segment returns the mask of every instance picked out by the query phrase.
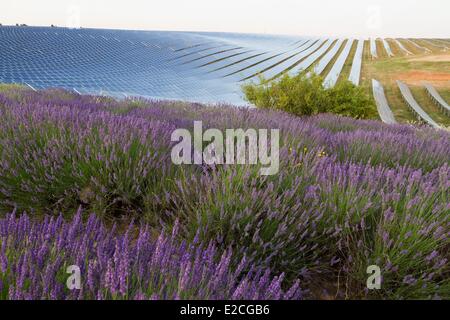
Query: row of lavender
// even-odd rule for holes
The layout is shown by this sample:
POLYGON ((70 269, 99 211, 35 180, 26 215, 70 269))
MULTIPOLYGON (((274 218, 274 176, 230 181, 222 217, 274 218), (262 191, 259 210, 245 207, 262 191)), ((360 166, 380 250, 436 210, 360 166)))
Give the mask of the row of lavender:
MULTIPOLYGON (((206 293, 196 286, 189 294, 176 296, 176 285, 169 286, 174 290, 156 294, 158 298, 231 298, 243 279, 253 289, 239 297, 252 298, 256 289, 260 297, 268 297, 264 288, 270 282, 268 274, 262 283, 258 278, 264 270, 272 270, 271 277, 279 284, 282 273, 284 293, 279 288, 274 298, 299 297, 298 278, 307 297, 321 297, 332 294, 338 297, 375 297, 418 298, 449 297, 448 262, 450 195, 450 137, 447 132, 408 126, 389 126, 370 121, 359 121, 327 115, 301 119, 274 112, 222 107, 214 108, 178 103, 138 101, 116 102, 96 97, 75 96, 65 92, 55 91, 37 93, 16 89, 0 94, 0 138, 1 142, 0 183, 0 205, 3 211, 24 210, 34 216, 74 212, 79 206, 108 220, 139 219, 157 234, 179 222, 178 242, 188 246, 206 242, 218 248, 212 259, 218 263, 223 252, 233 249, 227 270, 236 277, 216 292, 212 289, 206 293), (256 166, 224 166, 220 167, 174 166, 170 159, 170 135, 175 128, 191 128, 194 120, 202 120, 205 126, 217 128, 281 128, 280 174, 261 178, 256 166), (381 266, 383 277, 382 290, 368 291, 366 287, 366 268, 370 265, 381 266), (246 267, 238 267, 245 257, 246 267), (251 281, 263 285, 258 289, 251 281)), ((19 252, 38 249, 25 248, 29 243, 11 233, 3 232, 0 239, 5 261, 11 264, 20 263, 19 252)), ((95 290, 69 294, 68 298, 112 298, 115 291, 108 291, 105 283, 98 282, 95 290)), ((122 297, 151 296, 155 289, 144 290, 131 285, 122 297)), ((12 271, 3 271, 3 282, 14 288, 20 280, 10 276, 12 271)), ((107 262, 96 266, 100 278, 111 269, 107 262)), ((79 254, 69 250, 60 266, 78 258, 79 254)), ((51 270, 54 260, 46 256, 39 267, 51 270)), ((114 250, 98 246, 95 251, 114 258, 114 250)), ((39 276, 41 269, 27 260, 25 264, 39 276)), ((128 262, 131 277, 136 277, 135 263, 128 262)), ((207 256, 208 247, 199 245, 202 255, 207 256)), ((193 276, 199 272, 192 269, 182 271, 193 276)), ((42 294, 43 288, 36 284, 36 294, 42 294)), ((60 298, 63 291, 52 287, 60 298)), ((138 243, 130 240, 130 251, 138 243)), ((123 241, 120 235, 110 241, 123 241)), ((181 271, 171 266, 174 275, 181 271)))
POLYGON ((232 250, 219 251, 214 244, 204 245, 195 241, 189 244, 176 241, 177 225, 168 236, 162 233, 154 240, 148 227, 136 228, 131 224, 124 233, 115 233, 115 227, 108 229, 93 214, 83 224, 81 212, 77 211, 71 222, 65 222, 61 216, 54 218, 46 218, 41 222, 31 221, 27 215, 16 216, 13 212, 0 220, 0 236, 2 240, 0 255, 0 298, 19 299, 182 299, 194 297, 200 299, 299 299, 302 293, 298 281, 284 293, 281 287, 284 275, 270 277, 270 271, 251 267, 244 257, 233 271, 230 267, 232 250), (67 287, 66 272, 69 266, 77 266, 80 270, 80 281, 79 288, 67 287), (138 233, 135 240, 131 234, 138 233))

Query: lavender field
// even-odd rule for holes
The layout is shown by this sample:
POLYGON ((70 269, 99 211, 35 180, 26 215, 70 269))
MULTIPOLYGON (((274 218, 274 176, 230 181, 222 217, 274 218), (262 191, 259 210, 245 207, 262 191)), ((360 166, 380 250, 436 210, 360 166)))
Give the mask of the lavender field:
POLYGON ((450 231, 450 135, 448 131, 408 125, 392 125, 328 115, 300 118, 276 111, 170 102, 135 100, 116 101, 108 98, 76 95, 62 90, 33 91, 18 87, 3 87, 0 93, 0 299, 412 299, 450 299, 449 239, 450 231), (280 128, 280 171, 276 176, 259 176, 259 165, 179 166, 171 162, 171 133, 178 128, 192 128, 194 120, 202 120, 204 126, 212 128, 280 128), (380 290, 368 290, 366 267, 376 264, 382 271, 382 284, 380 290), (81 290, 68 290, 66 267, 78 264, 82 275, 81 290))

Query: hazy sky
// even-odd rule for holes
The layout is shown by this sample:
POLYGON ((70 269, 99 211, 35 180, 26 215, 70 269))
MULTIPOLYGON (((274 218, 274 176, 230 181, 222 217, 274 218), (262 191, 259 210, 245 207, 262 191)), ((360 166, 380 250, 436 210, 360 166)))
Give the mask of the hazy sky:
POLYGON ((96 27, 121 29, 218 31, 287 34, 314 36, 347 36, 366 37, 371 36, 394 37, 450 37, 450 0, 265 0, 97 0, 0 0, 0 23, 5 24, 25 23, 29 25, 47 25, 54 24, 60 26, 79 27, 96 27))

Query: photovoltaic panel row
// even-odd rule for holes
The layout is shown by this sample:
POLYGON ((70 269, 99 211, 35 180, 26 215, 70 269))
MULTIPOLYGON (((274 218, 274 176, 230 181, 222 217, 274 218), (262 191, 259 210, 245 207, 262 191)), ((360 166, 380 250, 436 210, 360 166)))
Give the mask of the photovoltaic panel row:
POLYGON ((301 72, 295 67, 304 59, 312 54, 322 46, 327 39, 321 39, 314 42, 314 43, 299 54, 292 58, 282 62, 264 73, 265 79, 272 79, 280 75, 288 70, 291 74, 301 72))
POLYGON ((310 67, 312 65, 323 55, 324 55, 331 46, 335 41, 334 39, 330 39, 326 41, 326 43, 317 50, 309 55, 302 61, 291 69, 289 72, 290 75, 294 75, 304 71, 310 67))
POLYGON ((422 108, 417 102, 414 98, 409 88, 406 84, 402 82, 397 80, 397 83, 401 93, 406 103, 416 115, 417 115, 420 120, 431 126, 435 128, 440 128, 440 127, 422 108))
POLYGON ((335 63, 330 71, 324 80, 324 86, 327 88, 334 87, 337 82, 338 79, 346 61, 351 50, 352 46, 354 42, 354 39, 349 39, 346 44, 343 50, 337 59, 335 63))
POLYGON ((276 61, 271 61, 270 63, 266 63, 270 61, 268 61, 262 65, 252 74, 240 80, 243 81, 248 80, 255 77, 259 74, 263 74, 266 79, 270 79, 276 75, 286 70, 290 66, 294 64, 298 61, 302 59, 313 51, 317 49, 323 42, 323 40, 309 40, 306 44, 299 48, 300 50, 295 52, 291 54, 284 55, 277 58, 276 61))
POLYGON ((441 51, 446 51, 450 48, 446 45, 445 45, 430 41, 431 40, 422 39, 422 41, 433 47, 438 48, 436 49, 441 49, 441 51))
POLYGON ((413 55, 413 53, 411 51, 407 50, 405 46, 397 39, 393 39, 393 40, 406 55, 413 55))
POLYGON ((382 42, 385 49, 389 57, 393 57, 394 55, 389 44, 386 39, 382 39, 382 42))
POLYGON ((256 79, 256 75, 262 73, 267 78, 274 78, 285 72, 295 74, 308 68, 325 54, 329 63, 341 47, 343 40, 338 40, 339 45, 330 39, 315 39, 299 37, 222 33, 186 32, 135 31, 92 29, 77 29, 33 27, 0 27, 0 80, 6 82, 17 82, 27 84, 35 88, 62 87, 80 92, 107 94, 117 97, 134 95, 164 99, 178 99, 205 102, 227 102, 237 104, 244 104, 239 82, 256 79), (334 51, 334 55, 325 53, 334 51))
MULTIPOLYGON (((200 100, 214 102, 217 98, 217 92, 222 91, 226 97, 230 93, 236 96, 232 102, 237 103, 242 102, 242 98, 239 94, 234 83, 208 79, 192 78, 192 69, 174 68, 166 63, 180 53, 203 48, 212 43, 197 35, 169 33, 157 33, 116 31, 78 30, 60 29, 56 32, 49 28, 2 28, 0 30, 0 69, 2 81, 27 83, 37 88, 56 86, 68 88, 78 88, 82 91, 111 92, 122 91, 131 95, 145 94, 150 96, 200 100)), ((219 42, 213 45, 227 45, 219 42)))
POLYGON ((292 58, 300 54, 308 48, 312 46, 318 40, 308 40, 300 46, 300 47, 283 52, 274 54, 269 57, 262 57, 258 61, 244 67, 238 69, 238 71, 233 71, 233 74, 227 74, 237 81, 247 80, 258 75, 258 74, 263 73, 281 61, 292 58))
POLYGON ((395 124, 397 123, 386 98, 385 94, 384 89, 381 84, 381 83, 374 79, 372 79, 372 87, 374 99, 376 103, 377 108, 380 118, 384 123, 391 124, 395 124))
POLYGON ((405 39, 405 41, 406 41, 414 46, 419 49, 427 53, 430 53, 431 51, 431 50, 425 47, 420 45, 416 42, 409 39, 405 39))
POLYGON ((376 59, 377 58, 378 58, 377 48, 376 41, 374 38, 371 38, 370 41, 370 50, 372 58, 376 59))
POLYGON ((326 54, 319 62, 314 68, 314 72, 317 74, 322 74, 322 73, 330 63, 331 61, 336 55, 340 49, 345 39, 338 39, 330 51, 329 50, 326 54))
POLYGON ((435 88, 429 83, 425 83, 424 85, 430 97, 445 114, 450 115, 450 108, 449 104, 445 101, 435 88))
POLYGON ((364 40, 358 40, 357 47, 354 57, 349 77, 349 80, 354 84, 359 86, 362 63, 362 62, 364 47, 364 40))

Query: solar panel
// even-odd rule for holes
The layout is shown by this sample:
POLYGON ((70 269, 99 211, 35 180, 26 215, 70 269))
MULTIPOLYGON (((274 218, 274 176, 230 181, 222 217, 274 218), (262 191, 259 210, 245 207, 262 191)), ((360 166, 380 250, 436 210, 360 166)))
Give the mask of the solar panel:
POLYGON ((405 40, 413 45, 419 49, 428 53, 432 52, 431 51, 431 50, 427 48, 420 45, 414 41, 413 41, 409 39, 405 39, 405 40))
POLYGON ((442 51, 446 51, 450 48, 446 45, 440 44, 438 43, 423 39, 422 41, 423 41, 429 45, 437 48, 442 49, 442 51))
POLYGON ((337 59, 335 63, 330 71, 324 80, 324 86, 327 88, 334 87, 337 82, 338 79, 343 68, 352 46, 354 42, 354 39, 349 39, 346 44, 343 50, 337 59))
POLYGON ((382 39, 382 42, 385 49, 389 57, 393 57, 394 55, 389 44, 386 39, 382 39))
POLYGON ((408 55, 413 55, 413 53, 412 53, 408 50, 405 48, 405 46, 397 39, 392 40, 397 44, 402 51, 408 55))
MULTIPOLYGON (((230 103, 244 104, 242 97, 237 92, 238 85, 233 80, 225 81, 219 77, 213 78, 202 76, 202 72, 198 70, 200 65, 211 63, 209 69, 203 71, 204 75, 211 71, 215 61, 227 61, 233 53, 217 52, 221 49, 206 51, 206 47, 237 48, 234 43, 240 36, 233 36, 234 40, 229 42, 226 35, 223 39, 215 35, 197 33, 132 31, 87 29, 75 30, 60 28, 57 33, 49 32, 48 28, 34 27, 0 27, 0 77, 3 82, 26 83, 34 88, 61 87, 83 93, 110 94, 116 96, 144 95, 150 97, 186 99, 202 102, 215 102, 219 92, 228 97, 230 103), (174 64, 169 61, 185 53, 191 53, 185 59, 197 60, 189 66, 184 65, 185 60, 181 59, 174 64)), ((288 46, 294 41, 294 37, 274 40, 274 47, 288 46)), ((246 48, 234 50, 244 57, 255 49, 250 45, 246 48)), ((258 39, 258 42, 270 42, 270 38, 258 39)))
POLYGON ((435 128, 440 128, 440 127, 422 108, 417 102, 414 98, 408 86, 404 83, 398 80, 397 79, 397 83, 403 98, 407 104, 418 117, 418 119, 435 128))
POLYGON ((376 44, 376 40, 373 38, 371 38, 370 41, 370 50, 372 58, 376 59, 377 58, 378 58, 377 48, 376 44))
POLYGON ((319 50, 316 51, 311 54, 292 69, 289 73, 294 74, 294 73, 298 73, 303 71, 310 67, 311 65, 329 49, 335 40, 331 39, 329 39, 325 44, 321 46, 319 50))
POLYGON ((385 94, 384 89, 381 84, 381 83, 374 79, 372 79, 372 86, 374 99, 376 103, 377 109, 381 120, 385 123, 389 124, 393 124, 397 123, 393 114, 390 108, 387 100, 385 94))
POLYGON ((363 53, 364 47, 364 40, 358 40, 357 48, 354 57, 351 70, 350 72, 349 79, 353 84, 358 85, 359 85, 362 62, 363 53))
POLYGON ((450 115, 450 108, 449 104, 445 101, 435 88, 429 83, 425 83, 424 85, 427 91, 431 98, 442 110, 442 111, 448 115, 450 115))
POLYGON ((281 52, 266 58, 260 59, 259 62, 243 68, 238 72, 232 75, 236 77, 237 81, 244 81, 255 77, 260 74, 264 74, 282 62, 294 59, 307 49, 311 47, 318 40, 317 39, 313 40, 309 40, 303 43, 301 46, 292 48, 288 50, 281 52))
POLYGON ((116 97, 136 96, 151 97, 161 99, 177 99, 209 103, 224 102, 240 105, 247 104, 242 97, 239 81, 263 72, 267 77, 275 77, 284 71, 298 72, 307 68, 331 47, 332 41, 324 39, 315 39, 290 36, 282 36, 224 33, 114 30, 100 29, 79 29, 35 27, 18 27, 0 26, 0 78, 2 82, 27 84, 35 89, 54 87, 61 87, 81 94, 85 93, 109 95, 116 97))
POLYGON ((332 49, 329 51, 327 53, 319 62, 315 67, 313 71, 317 74, 321 74, 325 69, 337 53, 341 47, 344 41, 344 39, 338 39, 332 49))
MULTIPOLYGON (((309 41, 297 51, 281 59, 277 59, 277 61, 264 69, 260 71, 266 79, 271 79, 276 76, 284 72, 291 67, 301 60, 309 55, 323 44, 325 40, 313 40, 309 41)), ((249 78, 245 78, 242 80, 246 80, 249 78)))

